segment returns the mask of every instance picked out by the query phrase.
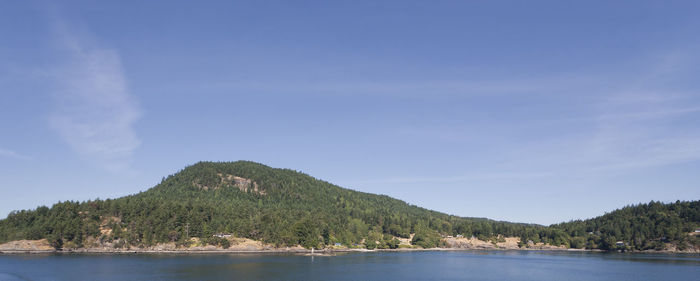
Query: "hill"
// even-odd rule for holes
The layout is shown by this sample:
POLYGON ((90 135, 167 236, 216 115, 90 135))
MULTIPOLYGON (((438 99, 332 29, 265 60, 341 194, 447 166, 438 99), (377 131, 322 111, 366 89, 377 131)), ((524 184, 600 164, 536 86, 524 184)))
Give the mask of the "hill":
POLYGON ((446 246, 444 237, 459 235, 497 243, 507 237, 520 237, 520 247, 527 247, 539 243, 568 247, 585 247, 613 250, 618 239, 629 241, 642 239, 631 244, 632 249, 660 248, 672 245, 678 249, 698 246, 697 237, 686 235, 700 224, 698 202, 679 202, 672 204, 649 203, 655 207, 633 206, 591 220, 571 222, 548 227, 537 225, 496 221, 483 218, 458 217, 418 207, 390 197, 346 189, 293 170, 272 168, 252 161, 222 162, 200 162, 164 179, 158 185, 144 192, 115 199, 80 202, 59 202, 50 208, 45 206, 30 210, 12 212, 6 219, 0 221, 0 243, 25 239, 29 240, 46 239, 56 248, 78 248, 106 242, 115 247, 148 247, 168 242, 183 246, 190 244, 195 237, 199 243, 216 245, 226 248, 231 239, 220 238, 230 235, 259 241, 279 247, 300 245, 309 248, 323 248, 338 243, 351 247, 355 245, 370 248, 395 248, 399 246, 399 239, 410 239, 412 245, 426 248, 446 246), (634 233, 647 233, 646 228, 652 228, 650 234, 643 236, 634 233), (654 242, 659 233, 664 233, 663 239, 654 242), (640 219, 627 222, 631 215, 640 219))
POLYGON ((607 250, 623 249, 628 250, 660 250, 683 251, 691 249, 700 249, 700 240, 694 231, 700 226, 700 201, 684 202, 679 201, 669 204, 653 201, 649 203, 629 206, 623 208, 592 219, 574 221, 553 225, 551 227, 564 230, 570 236, 572 247, 582 247, 607 250))

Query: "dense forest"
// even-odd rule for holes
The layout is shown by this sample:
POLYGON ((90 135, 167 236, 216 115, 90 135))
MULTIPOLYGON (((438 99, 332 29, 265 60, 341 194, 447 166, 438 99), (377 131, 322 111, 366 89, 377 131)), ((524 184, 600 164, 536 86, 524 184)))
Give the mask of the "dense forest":
POLYGON ((654 202, 624 208, 594 219, 545 226, 497 221, 481 218, 458 217, 421 208, 390 197, 349 190, 292 170, 271 168, 254 162, 239 161, 235 162, 200 162, 164 179, 157 185, 149 190, 122 198, 81 202, 60 202, 50 207, 43 206, 32 210, 16 211, 0 222, 0 243, 14 240, 46 238, 56 248, 87 246, 86 241, 108 241, 119 247, 145 247, 166 242, 174 242, 181 246, 189 243, 191 237, 199 237, 206 243, 227 246, 228 241, 213 236, 219 233, 258 240, 277 246, 301 245, 307 248, 321 248, 338 243, 351 247, 382 248, 397 248, 399 244, 396 238, 412 238, 411 244, 426 248, 443 246, 442 237, 460 235, 494 241, 507 237, 521 237, 521 246, 526 247, 533 243, 544 243, 569 247, 610 250, 625 249, 631 250, 662 249, 670 245, 680 250, 690 247, 700 248, 697 236, 689 235, 700 223, 700 201, 665 204, 654 202))
POLYGON ((633 250, 661 250, 668 246, 672 246, 681 251, 691 247, 700 248, 700 238, 693 233, 700 225, 700 201, 684 202, 680 201, 670 204, 652 202, 645 204, 640 204, 623 208, 592 219, 573 221, 554 225, 550 227, 563 230, 570 238, 570 247, 581 248, 612 250, 618 249, 633 250), (616 245, 619 240, 623 245, 616 245))

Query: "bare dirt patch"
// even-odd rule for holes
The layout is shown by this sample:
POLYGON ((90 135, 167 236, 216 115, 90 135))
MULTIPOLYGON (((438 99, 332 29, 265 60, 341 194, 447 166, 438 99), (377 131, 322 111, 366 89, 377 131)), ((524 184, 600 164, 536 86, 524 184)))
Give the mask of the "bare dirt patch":
POLYGON ((519 249, 518 244, 521 238, 515 237, 505 237, 505 242, 491 243, 493 242, 481 240, 473 237, 471 238, 454 238, 450 237, 444 239, 445 243, 449 248, 468 249, 519 249))
POLYGON ((411 246, 411 242, 415 234, 410 234, 409 238, 394 237, 400 241, 399 245, 411 246))
POLYGON ((20 240, 8 242, 0 245, 0 251, 52 251, 55 249, 50 246, 49 242, 45 239, 38 240, 20 240))

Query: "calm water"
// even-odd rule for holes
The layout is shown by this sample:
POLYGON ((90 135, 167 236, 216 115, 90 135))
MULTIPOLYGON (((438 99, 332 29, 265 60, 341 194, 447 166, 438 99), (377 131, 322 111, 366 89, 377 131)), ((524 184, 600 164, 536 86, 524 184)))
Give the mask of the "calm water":
POLYGON ((226 254, 196 255, 124 255, 68 254, 38 255, 0 255, 0 280, 617 280, 700 280, 700 255, 668 255, 622 254, 511 251, 466 251, 456 252, 352 253, 332 257, 284 255, 230 255, 226 254))

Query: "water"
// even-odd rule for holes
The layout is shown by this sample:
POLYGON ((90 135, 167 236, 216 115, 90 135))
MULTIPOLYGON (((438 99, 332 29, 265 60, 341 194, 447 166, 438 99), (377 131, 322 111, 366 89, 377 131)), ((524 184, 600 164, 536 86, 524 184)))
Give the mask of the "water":
POLYGON ((335 256, 309 256, 274 254, 255 255, 251 254, 205 254, 183 255, 153 254, 116 254, 112 255, 84 254, 8 255, 0 255, 0 280, 617 280, 700 280, 700 255, 613 254, 568 252, 506 251, 460 251, 456 252, 398 252, 352 253, 335 256))

